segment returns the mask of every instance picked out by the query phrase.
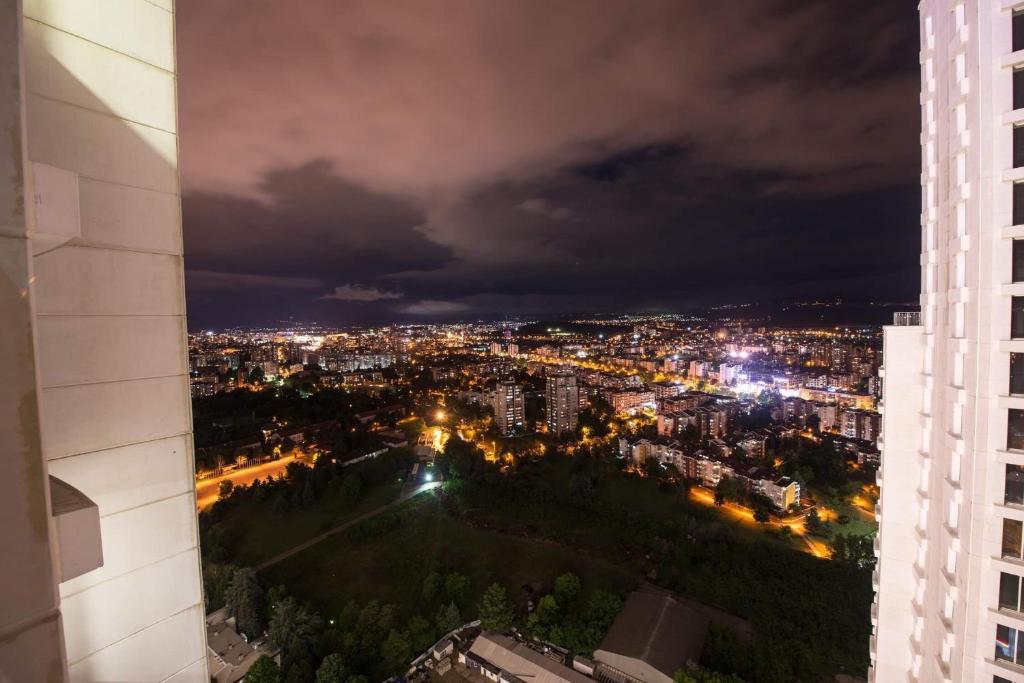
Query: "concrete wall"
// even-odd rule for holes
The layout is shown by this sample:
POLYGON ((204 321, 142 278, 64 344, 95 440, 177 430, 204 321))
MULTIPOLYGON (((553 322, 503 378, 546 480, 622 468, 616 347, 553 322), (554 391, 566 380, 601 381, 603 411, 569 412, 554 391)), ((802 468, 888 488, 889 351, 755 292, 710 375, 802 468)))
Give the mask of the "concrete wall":
POLYGON ((206 681, 205 638, 192 467, 190 406, 188 388, 178 167, 173 5, 170 0, 23 0, 27 165, 34 185, 38 238, 34 240, 35 316, 45 455, 50 473, 82 491, 99 506, 105 566, 60 585, 68 667, 71 681, 206 681))
POLYGON ((24 164, 24 112, 20 41, 21 11, 19 0, 0 0, 0 215, 0 360, 0 432, 5 440, 0 456, 0 558, 0 681, 63 681, 66 675, 55 575, 49 497, 42 451, 33 324, 32 266, 28 230, 29 219, 24 164))

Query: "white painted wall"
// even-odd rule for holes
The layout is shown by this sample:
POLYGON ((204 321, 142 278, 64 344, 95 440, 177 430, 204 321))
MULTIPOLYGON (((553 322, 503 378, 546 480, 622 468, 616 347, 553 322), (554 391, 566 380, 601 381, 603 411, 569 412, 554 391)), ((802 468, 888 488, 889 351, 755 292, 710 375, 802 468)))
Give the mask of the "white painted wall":
MULTIPOLYGON (((45 455, 50 472, 81 490, 99 506, 105 565, 59 586, 68 666, 71 681, 207 681, 202 591, 196 524, 188 383, 178 168, 173 6, 169 0, 23 0, 27 166, 46 165, 36 177, 51 190, 44 200, 76 204, 78 226, 58 225, 63 241, 41 240, 34 259, 35 322, 45 455), (76 179, 75 197, 45 179, 52 167, 76 179)), ((66 224, 74 212, 52 211, 66 224)))

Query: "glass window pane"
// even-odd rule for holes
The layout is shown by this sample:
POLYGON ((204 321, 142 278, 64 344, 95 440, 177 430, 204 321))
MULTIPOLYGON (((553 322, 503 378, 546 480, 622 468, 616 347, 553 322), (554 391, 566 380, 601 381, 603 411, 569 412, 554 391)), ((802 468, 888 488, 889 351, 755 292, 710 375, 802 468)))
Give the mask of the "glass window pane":
POLYGON ((1013 106, 1015 110, 1024 106, 1024 70, 1015 70, 1013 74, 1013 106))
POLYGON ((1020 505, 1024 504, 1024 466, 1012 465, 1006 465, 1005 503, 1020 505))
POLYGON ((1014 656, 1016 649, 1016 632, 1007 626, 997 625, 995 644, 995 658, 999 660, 1010 661, 1014 661, 1014 656))
POLYGON ((1017 11, 1012 15, 1012 50, 1016 51, 1024 49, 1024 12, 1017 11))
POLYGON ((1024 338, 1024 297, 1016 296, 1011 299, 1011 338, 1024 338))
POLYGON ((1003 519, 1002 547, 1002 556, 1021 559, 1021 551, 1022 535, 1024 535, 1024 522, 1010 519, 1003 519))
POLYGON ((1013 185, 1012 204, 1012 220, 1014 225, 1024 224, 1024 183, 1016 183, 1013 185))
POLYGON ((1014 409, 1008 409, 1008 416, 1007 448, 1012 449, 1024 450, 1024 410, 1014 409))
POLYGON ((1010 353, 1010 394, 1024 394, 1024 353, 1010 353))
POLYGON ((1019 611, 1020 607, 1019 602, 1019 589, 1020 579, 1018 576, 1001 571, 1000 577, 999 592, 999 608, 1019 611))
POLYGON ((1024 239, 1013 241, 1012 262, 1012 272, 1011 274, 1013 282, 1024 282, 1024 239))
POLYGON ((1024 165, 1024 126, 1018 126, 1013 128, 1013 150, 1012 161, 1014 169, 1024 165))

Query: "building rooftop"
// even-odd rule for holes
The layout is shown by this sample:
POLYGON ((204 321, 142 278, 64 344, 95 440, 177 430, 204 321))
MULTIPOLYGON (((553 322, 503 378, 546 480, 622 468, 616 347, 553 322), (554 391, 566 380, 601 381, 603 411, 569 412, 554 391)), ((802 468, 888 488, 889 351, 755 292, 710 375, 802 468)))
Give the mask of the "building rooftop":
POLYGON ((699 662, 710 622, 708 616, 676 599, 667 592, 642 589, 631 594, 597 650, 642 661, 661 672, 670 678, 689 661, 699 662))
POLYGON ((506 636, 490 632, 483 632, 473 643, 469 652, 479 658, 519 679, 527 680, 531 683, 594 683, 592 679, 549 658, 524 644, 506 636))

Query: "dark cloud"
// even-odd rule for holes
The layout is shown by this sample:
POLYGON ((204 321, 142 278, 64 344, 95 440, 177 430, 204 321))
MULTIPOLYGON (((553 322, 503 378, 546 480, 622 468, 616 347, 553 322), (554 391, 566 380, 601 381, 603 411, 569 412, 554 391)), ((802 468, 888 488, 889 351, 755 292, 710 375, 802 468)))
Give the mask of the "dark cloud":
POLYGON ((257 276, 318 280, 324 287, 311 296, 253 284, 247 301, 190 287, 190 312, 214 323, 229 303, 235 317, 313 316, 343 322, 354 316, 450 315, 675 305, 767 293, 778 296, 839 292, 911 294, 917 282, 917 18, 911 2, 830 0, 695 0, 522 2, 305 0, 300 3, 180 0, 177 15, 187 265, 192 269, 257 276))

